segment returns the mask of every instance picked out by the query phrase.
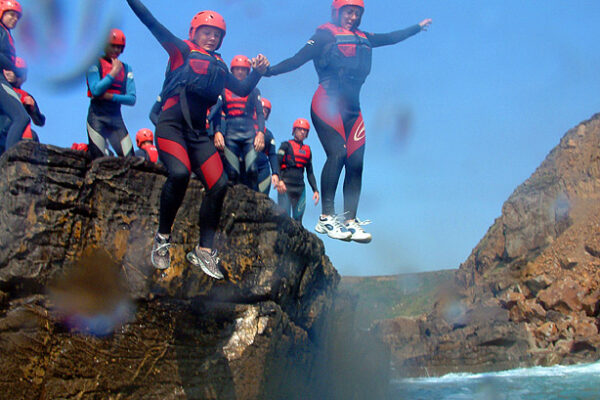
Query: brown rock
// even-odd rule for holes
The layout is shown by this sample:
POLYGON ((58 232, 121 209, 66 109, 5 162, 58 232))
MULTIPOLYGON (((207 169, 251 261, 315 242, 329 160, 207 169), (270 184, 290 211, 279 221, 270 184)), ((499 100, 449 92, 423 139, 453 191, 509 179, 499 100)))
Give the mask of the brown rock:
POLYGON ((569 278, 553 283, 550 287, 540 292, 537 297, 538 301, 543 305, 546 310, 554 309, 560 312, 567 313, 573 311, 577 312, 583 309, 582 301, 585 295, 586 290, 583 288, 576 282, 569 278))
POLYGON ((548 342, 553 342, 559 339, 557 325, 552 322, 546 322, 537 328, 535 332, 536 336, 537 337, 548 342))

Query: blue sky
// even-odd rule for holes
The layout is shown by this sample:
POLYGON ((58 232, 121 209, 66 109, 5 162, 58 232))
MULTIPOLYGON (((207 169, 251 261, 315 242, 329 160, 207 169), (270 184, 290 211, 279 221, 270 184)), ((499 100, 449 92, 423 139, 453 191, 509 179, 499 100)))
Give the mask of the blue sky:
MULTIPOLYGON (((374 220, 367 228, 375 235, 368 246, 323 238, 328 254, 342 275, 379 275, 459 267, 501 212, 501 205, 518 185, 529 177, 566 131, 600 110, 600 54, 597 43, 600 32, 600 4, 596 1, 439 0, 390 2, 378 0, 367 0, 361 29, 372 32, 387 32, 417 23, 426 17, 434 20, 430 29, 396 45, 374 49, 373 69, 362 90, 361 100, 367 133, 367 146, 359 218, 374 220)), ((134 69, 138 98, 136 106, 122 108, 125 121, 131 134, 144 127, 153 127, 146 116, 162 84, 167 55, 122 0, 90 1, 58 1, 65 23, 61 25, 40 10, 41 1, 23 1, 26 17, 33 26, 39 47, 25 46, 28 36, 17 28, 16 37, 17 52, 29 61, 30 79, 23 87, 34 95, 47 118, 47 126, 37 130, 43 142, 64 146, 86 141, 85 122, 89 102, 85 94, 84 67, 105 27, 117 26, 127 35, 127 47, 121 58, 134 69), (92 9, 93 20, 83 17, 92 9), (49 82, 62 82, 59 90, 49 82)), ((329 16, 330 0, 287 2, 241 0, 237 1, 145 0, 145 4, 173 33, 185 39, 192 15, 203 9, 215 9, 225 17, 228 29, 221 52, 228 63, 235 54, 265 54, 273 64, 294 54, 329 16)), ((299 117, 310 118, 310 102, 317 85, 316 73, 310 63, 296 71, 277 77, 265 78, 258 84, 264 96, 274 105, 268 125, 279 142, 290 138, 292 121, 299 117)), ((313 150, 318 182, 325 155, 313 129, 307 141, 313 150)), ((312 231, 321 208, 308 205, 303 224, 312 231)), ((341 209, 341 191, 337 191, 336 206, 341 209)))

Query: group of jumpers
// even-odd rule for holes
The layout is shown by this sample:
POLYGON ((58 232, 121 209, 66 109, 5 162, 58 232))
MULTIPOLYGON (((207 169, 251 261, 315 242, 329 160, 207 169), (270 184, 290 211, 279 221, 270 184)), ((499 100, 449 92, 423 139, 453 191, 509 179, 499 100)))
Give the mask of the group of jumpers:
MULTIPOLYGON (((366 134, 359 101, 360 90, 371 69, 372 48, 398 43, 426 29, 431 23, 431 18, 404 29, 382 34, 364 33, 359 27, 365 8, 364 0, 332 0, 331 21, 318 27, 315 33, 295 55, 273 66, 262 53, 251 59, 236 55, 229 69, 218 52, 226 33, 226 22, 218 12, 207 10, 199 12, 192 18, 187 39, 179 39, 158 21, 140 0, 126 0, 133 12, 168 53, 169 59, 162 90, 151 117, 156 126, 154 138, 148 129, 139 131, 136 140, 146 159, 162 162, 168 172, 160 197, 158 229, 155 234, 150 259, 157 270, 170 268, 171 229, 193 172, 207 189, 199 211, 200 242, 186 254, 186 259, 215 279, 223 279, 216 250, 213 245, 228 181, 241 182, 257 190, 265 180, 259 173, 257 161, 267 144, 272 162, 274 141, 263 124, 271 108, 255 87, 263 75, 269 77, 293 71, 312 59, 319 79, 319 85, 311 103, 311 119, 327 158, 321 174, 322 196, 318 191, 312 168, 310 148, 304 143, 310 129, 310 122, 301 118, 295 121, 292 128, 293 139, 283 143, 277 153, 277 163, 271 162, 273 173, 270 181, 277 190, 279 201, 298 220, 302 219, 301 207, 305 204, 304 175, 306 170, 316 206, 321 197, 322 212, 315 228, 317 232, 339 240, 369 243, 373 236, 362 228, 367 222, 356 218, 361 188, 366 134), (343 186, 344 212, 336 214, 334 206, 335 192, 343 169, 345 173, 343 186), (222 112, 225 116, 225 129, 221 123, 222 112)), ((91 99, 87 122, 90 154, 94 157, 107 155, 109 142, 119 157, 133 154, 133 146, 120 115, 120 104, 132 105, 136 102, 132 68, 117 59, 125 47, 125 34, 113 28, 103 57, 87 72, 88 86, 91 99)), ((2 51, 13 64, 0 58, 4 68, 17 72, 13 53, 2 51)), ((5 10, 1 19, 5 33, 10 36, 10 23, 4 21, 5 10)), ((0 107, 8 114, 4 99, 0 99, 0 107)), ((15 3, 11 0, 0 0, 0 4, 15 3)))

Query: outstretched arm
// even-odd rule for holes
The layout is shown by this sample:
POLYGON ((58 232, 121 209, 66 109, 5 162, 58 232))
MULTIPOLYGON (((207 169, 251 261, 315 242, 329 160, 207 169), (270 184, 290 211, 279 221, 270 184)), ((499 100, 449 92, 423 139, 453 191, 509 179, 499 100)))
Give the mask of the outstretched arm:
POLYGON ((264 76, 273 76, 289 72, 298 68, 307 62, 321 55, 325 46, 334 40, 333 36, 329 32, 322 30, 318 30, 305 45, 293 56, 269 68, 264 76))
POLYGON ((259 54, 251 60, 251 63, 253 68, 251 73, 242 81, 238 80, 229 72, 226 78, 225 87, 229 89, 239 96, 244 97, 249 95, 255 87, 261 77, 266 71, 269 65, 268 59, 263 54, 259 54))
POLYGON ((432 19, 426 19, 417 24, 413 25, 407 28, 383 34, 378 34, 366 33, 367 36, 373 48, 378 47, 395 44, 408 38, 422 31, 427 29, 432 22, 432 19))

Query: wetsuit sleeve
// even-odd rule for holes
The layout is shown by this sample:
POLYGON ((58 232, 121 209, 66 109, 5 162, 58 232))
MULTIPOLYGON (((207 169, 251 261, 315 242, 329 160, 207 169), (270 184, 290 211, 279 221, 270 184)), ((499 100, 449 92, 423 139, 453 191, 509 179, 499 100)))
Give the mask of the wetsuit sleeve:
POLYGON ((39 109, 37 101, 29 93, 25 92, 25 95, 31 96, 34 101, 34 105, 32 107, 30 106, 25 106, 25 108, 31 118, 32 122, 37 126, 43 127, 45 125, 45 121, 46 119, 45 115, 41 113, 40 109, 39 109))
POLYGON ((217 102, 211 109, 211 111, 208 117, 209 120, 213 122, 213 125, 214 133, 218 132, 222 133, 221 128, 221 113, 223 106, 223 95, 219 95, 217 102))
POLYGON ((333 35, 325 30, 319 29, 295 55, 269 68, 265 74, 265 76, 273 76, 292 71, 302 66, 307 62, 320 56, 322 53, 326 45, 334 40, 333 35))
POLYGON ((378 47, 395 44, 408 38, 420 32, 422 28, 417 24, 404 29, 395 31, 388 33, 383 34, 379 34, 365 33, 371 44, 373 48, 378 47))
POLYGON ((270 132, 266 134, 268 138, 268 143, 265 143, 265 151, 268 155, 269 162, 271 167, 272 175, 279 175, 280 172, 278 156, 273 135, 270 132))
POLYGON ((18 77, 22 77, 22 71, 16 67, 9 54, 9 50, 5 47, 9 47, 9 39, 7 38, 7 34, 4 29, 0 29, 0 68, 8 70, 12 70, 18 77))
POLYGON ((254 97, 255 105, 255 110, 257 118, 258 131, 265 133, 265 122, 263 109, 261 99, 260 92, 257 88, 255 91, 256 92, 254 97))
POLYGON ((135 84, 133 76, 133 72, 128 65, 124 64, 126 75, 126 94, 114 94, 112 100, 114 102, 121 104, 133 106, 136 101, 136 91, 135 84))
POLYGON ((306 166, 306 171, 309 184, 314 192, 318 192, 318 189, 315 176, 313 171, 312 160, 312 153, 311 155, 306 166))
POLYGON ((289 147, 289 143, 287 142, 283 142, 280 146, 280 147, 277 153, 278 163, 280 167, 284 164, 284 159, 285 157, 288 152, 289 147))
POLYGON ((114 80, 114 79, 111 75, 107 74, 104 78, 100 79, 100 72, 97 63, 89 68, 86 75, 88 86, 93 97, 98 97, 103 95, 111 86, 114 80))
POLYGON ((139 19, 146 26, 159 42, 164 49, 169 53, 170 57, 177 57, 177 53, 182 54, 189 51, 188 45, 182 40, 173 35, 169 30, 158 21, 142 3, 140 0, 127 0, 128 4, 139 19))
POLYGON ((161 111, 162 103, 162 101, 161 96, 158 96, 156 101, 151 109, 149 116, 150 119, 152 123, 156 126, 158 123, 159 116, 161 111))
POLYGON ((244 97, 248 96, 253 90, 256 86, 262 75, 255 70, 251 70, 253 71, 242 81, 235 78, 229 71, 226 77, 225 87, 229 89, 239 96, 244 97))

